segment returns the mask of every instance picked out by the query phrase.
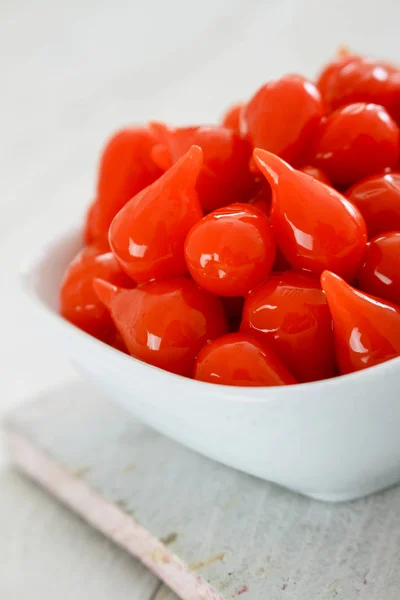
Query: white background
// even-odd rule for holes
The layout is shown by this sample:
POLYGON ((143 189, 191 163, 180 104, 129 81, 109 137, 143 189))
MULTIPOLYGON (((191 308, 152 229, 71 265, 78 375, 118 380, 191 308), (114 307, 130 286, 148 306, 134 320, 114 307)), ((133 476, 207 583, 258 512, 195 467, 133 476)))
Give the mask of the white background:
MULTIPOLYGON (((55 384, 74 376, 71 369, 46 341, 26 310, 17 282, 18 264, 45 238, 79 220, 93 192, 97 157, 107 135, 122 124, 156 119, 179 123, 214 122, 231 102, 247 98, 261 83, 284 72, 301 72, 312 77, 342 43, 354 50, 400 62, 400 3, 396 0, 367 1, 351 0, 217 0, 198 2, 179 0, 138 0, 71 0, 62 3, 52 0, 0 0, 0 415, 18 403, 55 384)), ((149 599, 157 584, 153 577, 33 486, 11 472, 0 449, 0 597, 5 600, 41 598, 81 599, 149 599)))

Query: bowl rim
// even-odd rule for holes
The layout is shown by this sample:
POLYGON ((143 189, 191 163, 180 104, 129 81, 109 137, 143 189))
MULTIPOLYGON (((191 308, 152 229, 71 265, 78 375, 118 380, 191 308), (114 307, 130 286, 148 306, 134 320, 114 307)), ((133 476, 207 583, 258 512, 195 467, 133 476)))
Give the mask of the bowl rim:
MULTIPOLYGON (((97 347, 101 346, 103 351, 109 354, 111 360, 133 361, 142 368, 167 379, 172 383, 189 387, 196 387, 203 390, 211 390, 210 386, 221 396, 232 401, 240 401, 245 400, 252 403, 269 403, 279 395, 285 395, 287 402, 289 394, 294 399, 303 395, 294 393, 300 388, 303 394, 309 391, 326 391, 327 387, 333 388, 347 384, 357 384, 361 379, 363 387, 368 383, 368 379, 379 377, 385 377, 388 371, 400 366, 400 356, 365 369, 327 379, 310 382, 279 386, 232 386, 205 382, 178 375, 125 354, 88 334, 70 323, 50 307, 46 303, 39 295, 35 288, 35 284, 40 278, 41 271, 52 251, 58 249, 69 241, 81 239, 81 227, 71 226, 56 235, 47 238, 32 252, 25 256, 21 262, 19 270, 19 280, 20 286, 25 296, 30 302, 31 306, 58 325, 64 327, 66 331, 72 332, 89 344, 97 347), (274 391, 269 399, 268 390, 274 391)), ((321 392, 321 402, 325 394, 321 392)))

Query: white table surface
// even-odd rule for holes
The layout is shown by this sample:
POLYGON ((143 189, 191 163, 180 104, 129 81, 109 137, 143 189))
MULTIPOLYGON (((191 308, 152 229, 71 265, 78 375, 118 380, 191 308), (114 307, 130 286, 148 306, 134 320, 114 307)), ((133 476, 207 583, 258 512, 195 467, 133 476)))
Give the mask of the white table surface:
MULTIPOLYGON (((400 61, 398 34, 400 3, 390 0, 339 0, 328 3, 312 0, 208 0, 195 3, 179 0, 139 2, 135 0, 71 0, 61 3, 44 0, 1 0, 0 5, 0 377, 0 415, 40 391, 75 376, 70 366, 55 352, 27 313, 15 277, 21 260, 51 230, 60 231, 80 218, 93 192, 97 156, 104 139, 114 129, 125 123, 156 119, 180 123, 213 121, 234 100, 245 98, 261 83, 284 72, 300 71, 311 77, 340 44, 348 44, 355 50, 400 61)), ((0 452, 0 599, 82 599, 149 600, 160 584, 142 567, 9 468, 5 454, 0 452)))

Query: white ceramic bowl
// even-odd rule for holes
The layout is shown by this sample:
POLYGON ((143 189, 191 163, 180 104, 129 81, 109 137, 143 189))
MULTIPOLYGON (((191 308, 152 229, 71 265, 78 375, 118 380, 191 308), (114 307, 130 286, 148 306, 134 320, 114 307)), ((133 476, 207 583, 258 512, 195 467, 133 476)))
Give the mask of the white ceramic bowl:
POLYGON ((120 353, 74 327, 57 314, 59 284, 66 266, 80 248, 80 235, 75 231, 45 245, 22 268, 22 282, 31 305, 42 322, 44 332, 54 338, 55 347, 65 351, 76 368, 117 402, 154 428, 200 453, 246 472, 277 483, 308 496, 325 501, 343 501, 363 496, 400 482, 400 357, 362 372, 322 382, 272 388, 246 388, 222 386, 199 382, 174 375, 120 353))

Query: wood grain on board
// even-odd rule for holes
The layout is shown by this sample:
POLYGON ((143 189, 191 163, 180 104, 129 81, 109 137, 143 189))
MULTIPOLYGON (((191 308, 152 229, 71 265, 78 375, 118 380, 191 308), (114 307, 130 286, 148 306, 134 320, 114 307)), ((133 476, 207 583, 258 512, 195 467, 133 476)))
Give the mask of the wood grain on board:
MULTIPOLYGON (((11 453, 18 466, 114 541, 137 557, 180 596, 186 600, 227 599, 243 596, 243 600, 295 599, 320 600, 331 597, 340 600, 397 600, 400 583, 399 558, 400 536, 400 487, 360 501, 341 505, 322 504, 288 492, 276 486, 226 467, 194 453, 143 425, 124 410, 104 398, 90 387, 79 382, 53 391, 17 411, 7 419, 6 426, 11 453)), ((156 594, 157 600, 173 600, 170 592, 161 588, 156 594)))

